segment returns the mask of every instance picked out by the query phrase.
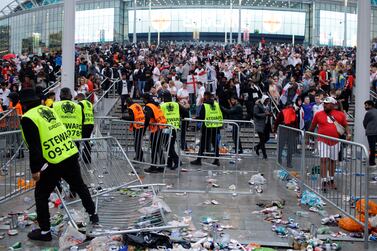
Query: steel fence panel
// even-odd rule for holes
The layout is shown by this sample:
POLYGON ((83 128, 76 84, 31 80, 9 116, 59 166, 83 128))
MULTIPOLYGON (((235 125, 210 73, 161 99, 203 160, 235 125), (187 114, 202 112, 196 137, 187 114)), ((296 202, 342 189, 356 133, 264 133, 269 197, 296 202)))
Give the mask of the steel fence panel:
POLYGON ((17 130, 18 131, 0 132, 0 168, 1 166, 0 175, 0 203, 4 202, 17 196, 34 188, 35 183, 32 179, 30 170, 29 165, 28 150, 24 146, 22 139, 21 131, 17 130))
POLYGON ((17 113, 15 109, 11 109, 11 110, 3 112, 3 114, 4 115, 0 116, 0 132, 18 130, 20 126, 20 117, 17 113))
POLYGON ((172 134, 175 129, 172 125, 151 123, 149 125, 162 127, 153 134, 147 129, 130 129, 130 125, 137 124, 143 125, 143 123, 132 121, 127 121, 112 117, 98 117, 96 120, 96 126, 99 127, 99 131, 103 134, 115 137, 119 141, 127 155, 130 157, 133 164, 147 165, 165 168, 167 165, 168 157, 168 150, 170 146, 172 134))
POLYGON ((368 218, 369 180, 368 149, 363 145, 358 143, 331 137, 311 132, 306 132, 294 128, 283 126, 279 126, 278 137, 278 164, 288 172, 295 171, 300 175, 298 179, 303 188, 307 189, 315 193, 338 210, 354 220, 364 226, 365 245, 367 245, 368 239, 368 218), (355 207, 356 200, 365 198, 365 223, 361 221, 359 214, 355 207), (287 150, 286 157, 287 163, 283 161, 283 150, 287 150), (290 150, 288 146, 292 146, 290 150))

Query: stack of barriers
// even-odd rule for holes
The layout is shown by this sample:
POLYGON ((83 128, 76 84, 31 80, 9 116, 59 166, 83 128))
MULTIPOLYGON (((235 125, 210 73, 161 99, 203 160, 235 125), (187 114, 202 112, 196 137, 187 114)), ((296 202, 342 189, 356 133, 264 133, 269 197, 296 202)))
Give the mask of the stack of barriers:
MULTIPOLYGON (((157 196, 159 191, 164 184, 143 184, 141 179, 127 156, 120 143, 114 137, 101 137, 99 138, 83 139, 75 141, 80 147, 81 158, 80 159, 81 171, 84 181, 89 187, 92 197, 95 200, 96 212, 100 217, 99 226, 88 226, 86 230, 86 234, 91 237, 105 235, 129 233, 144 231, 154 231, 165 230, 184 226, 169 226, 165 217, 166 205, 157 196), (91 154, 91 158, 81 156, 89 153, 91 154)), ((63 183, 63 193, 56 190, 59 196, 62 201, 62 205, 67 214, 72 225, 78 229, 73 212, 80 209, 81 204, 79 200, 69 201, 65 199, 64 192, 66 187, 63 183)))
POLYGON ((166 169, 168 162, 168 150, 170 146, 172 134, 174 127, 168 124, 162 124, 150 123, 150 125, 160 127, 160 130, 154 135, 151 134, 148 129, 143 128, 138 130, 131 126, 135 124, 144 125, 141 122, 127 121, 114 117, 96 117, 96 127, 97 134, 107 135, 118 139, 124 151, 130 158, 132 163, 147 166, 152 166, 166 169))
POLYGON ((368 247, 368 210, 365 210, 365 216, 361 217, 355 207, 357 201, 363 198, 365 203, 364 207, 368 209, 369 191, 369 170, 368 160, 369 154, 367 149, 364 145, 354 142, 318 134, 311 132, 307 132, 294 128, 280 125, 278 131, 278 159, 277 164, 287 172, 296 177, 302 191, 306 189, 315 193, 332 206, 364 227, 364 235, 365 247, 368 247))

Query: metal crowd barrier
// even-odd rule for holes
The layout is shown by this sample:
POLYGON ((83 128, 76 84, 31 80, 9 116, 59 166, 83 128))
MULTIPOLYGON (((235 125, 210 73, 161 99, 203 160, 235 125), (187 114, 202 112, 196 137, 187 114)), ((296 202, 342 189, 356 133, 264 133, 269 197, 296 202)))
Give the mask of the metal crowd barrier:
POLYGON ((96 123, 95 123, 102 135, 114 136, 121 144, 126 154, 132 159, 132 163, 165 168, 167 166, 168 156, 168 150, 170 146, 172 133, 174 128, 172 125, 151 123, 150 125, 165 127, 159 130, 156 134, 152 135, 148 129, 144 130, 137 130, 133 129, 132 131, 129 129, 132 124, 139 124, 143 125, 143 123, 131 121, 127 121, 112 117, 96 117, 96 123))
POLYGON ((3 112, 3 115, 0 115, 0 132, 9 131, 18 130, 20 125, 20 118, 17 113, 15 109, 13 109, 3 112))
POLYGON ((369 190, 368 150, 364 145, 315 133, 302 131, 294 128, 283 126, 279 126, 278 137, 278 164, 289 173, 296 172, 295 176, 301 184, 302 189, 307 189, 315 193, 342 213, 364 226, 365 245, 367 245, 368 239, 368 210, 365 210, 364 218, 366 223, 362 221, 359 213, 355 208, 356 201, 365 197, 365 208, 368 208, 369 190))
POLYGON ((186 142, 179 142, 186 148, 181 152, 181 156, 193 158, 201 158, 225 160, 237 160, 240 153, 239 143, 240 127, 237 122, 223 120, 223 126, 217 128, 203 129, 203 123, 207 122, 216 123, 220 121, 209 121, 193 119, 184 119, 181 123, 186 123, 185 128, 188 128, 185 130, 181 130, 180 134, 184 134, 180 139, 186 142), (215 156, 215 152, 217 149, 219 153, 219 157, 215 156), (202 145, 202 151, 199 149, 202 145))
MULTIPOLYGON (((91 237, 113 234, 130 233, 142 231, 153 231, 169 229, 177 227, 168 226, 164 212, 158 201, 157 195, 161 188, 165 184, 143 184, 126 153, 118 140, 112 137, 95 138, 76 140, 76 144, 80 145, 80 155, 81 173, 86 184, 89 185, 91 194, 95 201, 96 211, 100 218, 99 227, 93 227, 88 226, 86 234, 91 237)), ((56 189, 59 195, 62 200, 62 204, 73 226, 78 228, 73 214, 73 210, 80 210, 81 205, 80 200, 69 201, 56 189)))
POLYGON ((24 147, 22 138, 21 131, 17 130, 18 131, 0 132, 0 137, 0 203, 4 202, 34 188, 35 183, 32 179, 29 164, 28 151, 24 147))

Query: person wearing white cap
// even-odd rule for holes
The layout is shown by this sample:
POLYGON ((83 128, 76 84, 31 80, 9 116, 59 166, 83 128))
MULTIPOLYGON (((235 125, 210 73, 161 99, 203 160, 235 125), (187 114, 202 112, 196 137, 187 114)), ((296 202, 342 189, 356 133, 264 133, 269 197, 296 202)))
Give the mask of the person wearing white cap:
MULTIPOLYGON (((347 136, 347 140, 350 140, 351 136, 349 128, 347 122, 345 114, 343 112, 335 110, 334 108, 337 102, 333 97, 327 97, 324 101, 324 110, 316 113, 314 117, 309 131, 313 132, 318 125, 318 134, 320 134, 335 138, 339 138, 341 136, 346 132, 347 136)), ((336 189, 334 178, 336 163, 340 149, 340 145, 338 141, 327 139, 322 137, 318 137, 318 151, 321 159, 320 164, 321 171, 320 171, 322 186, 322 192, 327 192, 327 188, 336 189)))

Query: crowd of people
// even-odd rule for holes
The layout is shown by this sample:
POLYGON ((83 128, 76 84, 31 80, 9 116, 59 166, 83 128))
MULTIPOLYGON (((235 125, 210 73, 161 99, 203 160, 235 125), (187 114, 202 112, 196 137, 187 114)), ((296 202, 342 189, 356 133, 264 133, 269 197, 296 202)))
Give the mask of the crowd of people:
MULTIPOLYGON (((356 48, 321 47, 284 44, 268 44, 264 43, 244 45, 224 45, 219 43, 207 44, 164 43, 159 46, 148 46, 143 42, 131 45, 106 44, 102 45, 95 44, 85 47, 76 48, 75 75, 75 90, 72 96, 85 95, 93 104, 97 99, 97 94, 101 91, 107 91, 114 82, 116 90, 120 97, 123 116, 127 116, 126 100, 141 99, 145 93, 157 105, 163 101, 163 97, 167 94, 187 112, 187 117, 200 118, 206 100, 205 93, 213 95, 218 103, 224 119, 247 120, 253 119, 260 141, 254 150, 258 155, 261 150, 264 158, 268 158, 265 145, 270 138, 270 133, 276 131, 279 124, 290 124, 301 130, 312 130, 313 125, 319 123, 315 115, 321 111, 326 110, 324 101, 330 98, 335 110, 344 111, 345 118, 352 115, 348 114, 355 83, 356 48), (286 108, 291 108, 290 112, 282 113, 286 108)), ((16 55, 10 59, 3 61, 0 68, 0 99, 2 110, 7 110, 17 105, 17 92, 23 89, 33 88, 44 104, 51 107, 55 99, 59 100, 60 86, 56 85, 47 92, 42 91, 59 79, 62 62, 61 52, 39 55, 16 55)), ((377 52, 372 50, 371 55, 370 84, 372 89, 377 88, 377 52)))

